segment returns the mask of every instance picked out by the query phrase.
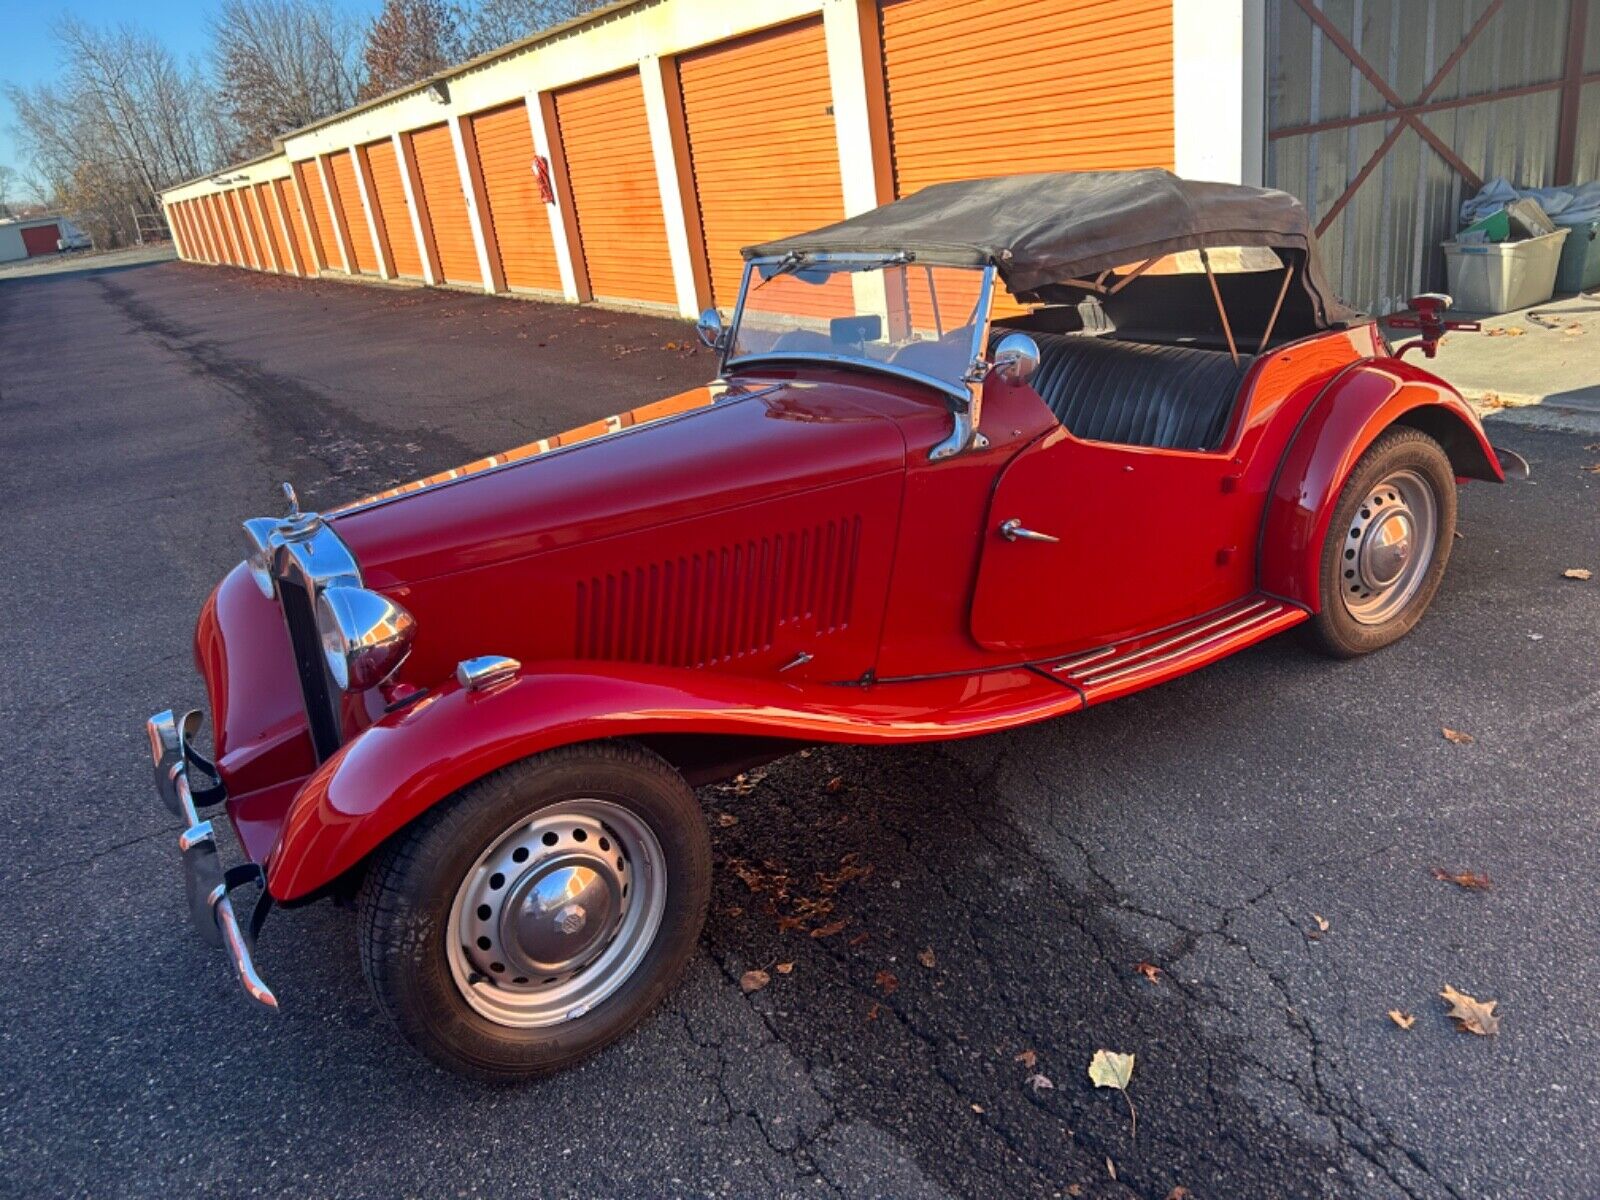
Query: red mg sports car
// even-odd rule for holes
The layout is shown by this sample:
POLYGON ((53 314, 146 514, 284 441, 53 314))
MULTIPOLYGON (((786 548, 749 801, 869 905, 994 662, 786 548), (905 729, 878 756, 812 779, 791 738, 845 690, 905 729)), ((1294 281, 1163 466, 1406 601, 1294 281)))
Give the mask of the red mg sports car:
POLYGON ((360 955, 378 1005, 418 1049, 450 1068, 485 1079, 523 1078, 565 1067, 628 1031, 666 994, 695 948, 709 899, 711 854, 694 788, 814 742, 886 743, 967 737, 1061 716, 1181 675, 1300 623, 1332 655, 1357 656, 1398 640, 1423 616, 1450 558, 1460 480, 1503 481, 1502 460, 1457 392, 1401 355, 1415 346, 1431 358, 1449 299, 1421 296, 1409 321, 1422 335, 1399 350, 1330 293, 1303 207, 1288 194, 1140 172, 1028 176, 944 184, 815 232, 748 249, 742 293, 727 320, 710 310, 698 328, 721 368, 705 387, 328 511, 247 520, 248 558, 222 581, 200 611, 194 649, 214 717, 213 755, 198 750, 199 712, 148 721, 157 790, 186 827, 179 840, 193 919, 258 1002, 276 1006, 253 953, 266 914, 328 896, 357 898, 360 955), (206 808, 223 805, 247 860, 224 870, 206 808), (238 888, 260 892, 246 920, 238 888))

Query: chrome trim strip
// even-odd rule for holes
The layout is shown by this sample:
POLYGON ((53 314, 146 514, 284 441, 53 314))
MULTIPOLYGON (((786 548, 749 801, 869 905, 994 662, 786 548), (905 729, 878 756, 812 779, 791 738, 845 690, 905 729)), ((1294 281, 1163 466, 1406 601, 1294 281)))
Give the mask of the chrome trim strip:
POLYGON ((1291 606, 1263 598, 1252 598, 1235 604, 1207 620, 1181 628, 1163 639, 1124 654, 1115 654, 1115 647, 1098 650, 1051 666, 1050 671, 1088 687, 1097 686, 1162 665, 1212 642, 1246 632, 1291 610, 1291 606))
POLYGON ((1221 629, 1216 630, 1203 637, 1172 648, 1157 656, 1081 677, 1077 680, 1086 687, 1096 687, 1161 667, 1214 643, 1247 633, 1269 623, 1289 609, 1275 608, 1221 629))

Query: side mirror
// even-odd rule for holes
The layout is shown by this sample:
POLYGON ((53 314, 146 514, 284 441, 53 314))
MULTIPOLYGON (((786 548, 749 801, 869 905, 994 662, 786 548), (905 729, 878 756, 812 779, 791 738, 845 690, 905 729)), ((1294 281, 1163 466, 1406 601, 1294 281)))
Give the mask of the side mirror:
POLYGON ((1023 333, 1010 333, 1003 337, 997 345, 992 362, 992 371, 1006 382, 1014 384, 1026 383, 1032 376, 1040 364, 1040 351, 1034 339, 1023 333))
POLYGON ((696 334, 704 346, 715 350, 722 350, 725 344, 726 330, 719 312, 714 308, 708 308, 702 312, 696 323, 696 334))

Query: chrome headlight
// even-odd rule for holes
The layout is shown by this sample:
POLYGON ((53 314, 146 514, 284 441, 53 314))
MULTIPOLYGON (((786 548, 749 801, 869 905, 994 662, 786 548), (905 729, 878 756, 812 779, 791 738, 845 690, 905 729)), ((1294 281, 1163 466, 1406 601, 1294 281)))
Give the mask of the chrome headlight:
POLYGON ((322 650, 329 674, 340 690, 364 691, 388 679, 400 666, 409 652, 416 624, 411 614, 379 593, 359 587, 332 586, 319 593, 316 604, 316 622, 322 650))

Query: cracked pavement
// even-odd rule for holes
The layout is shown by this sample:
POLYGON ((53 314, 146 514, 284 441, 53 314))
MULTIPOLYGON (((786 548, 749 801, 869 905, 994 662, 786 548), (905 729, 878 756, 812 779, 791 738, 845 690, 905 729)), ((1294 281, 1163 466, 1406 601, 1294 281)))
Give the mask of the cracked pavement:
POLYGON ((639 1031, 577 1070, 528 1088, 487 1090, 433 1070, 394 1038, 365 994, 349 913, 327 904, 272 915, 260 944, 261 967, 284 1003, 278 1016, 259 1014, 185 923, 171 821, 152 795, 141 721, 151 710, 204 703, 188 641, 203 596, 239 555, 238 519, 278 508, 277 480, 292 478, 308 505, 332 502, 611 413, 700 382, 712 368, 675 321, 466 295, 294 281, 170 263, 0 282, 0 505, 0 729, 0 895, 0 1195, 1085 1196, 1302 1197, 1590 1197, 1600 1127, 1600 979, 1596 765, 1600 765, 1600 584, 1562 580, 1565 567, 1600 568, 1599 481, 1585 437, 1505 426, 1493 435, 1533 461, 1534 483, 1463 489, 1461 537, 1433 612, 1402 645, 1348 664, 1315 657, 1292 634, 1156 690, 1016 733, 961 743, 869 750, 821 746, 703 795, 719 866, 704 946, 678 992, 639 1031), (1137 1142, 1121 1099, 1090 1087, 1084 1069, 1097 1046, 1136 1053, 1137 1142), (1455 1032, 1436 994, 1444 984, 1500 1002, 1502 1033, 1488 1040, 1455 1032), (1433 867, 1487 872, 1494 889, 1472 893, 1430 877, 1433 867), (739 977, 757 967, 772 983, 745 996, 739 977), (1384 1017, 1390 1007, 1417 1015, 1408 1033, 1384 1017), (1474 734, 1471 746, 1445 742, 1442 725, 1474 734))

